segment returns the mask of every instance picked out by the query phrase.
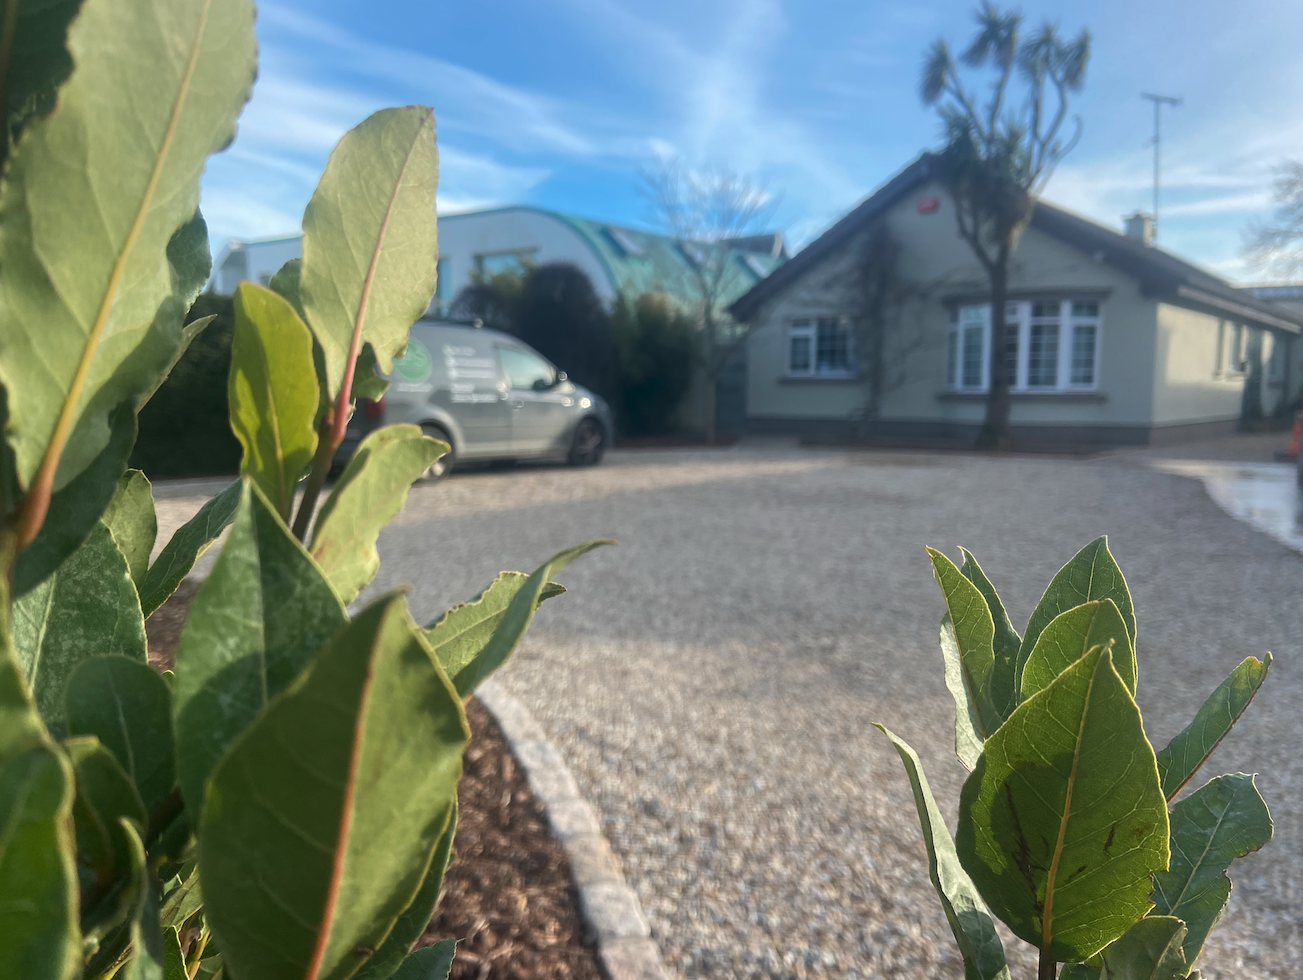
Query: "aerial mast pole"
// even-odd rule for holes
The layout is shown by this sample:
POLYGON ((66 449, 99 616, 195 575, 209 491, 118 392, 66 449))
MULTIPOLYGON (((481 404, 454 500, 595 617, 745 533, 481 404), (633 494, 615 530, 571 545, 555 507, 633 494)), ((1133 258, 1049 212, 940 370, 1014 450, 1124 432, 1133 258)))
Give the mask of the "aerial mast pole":
POLYGON ((1153 198, 1152 237, 1156 242, 1158 235, 1160 178, 1160 145, 1161 141, 1160 126, 1160 113, 1162 105, 1168 105, 1174 107, 1181 105, 1184 100, 1180 97, 1165 96, 1142 92, 1141 97, 1154 103, 1154 131, 1152 142, 1154 152, 1153 157, 1153 198))

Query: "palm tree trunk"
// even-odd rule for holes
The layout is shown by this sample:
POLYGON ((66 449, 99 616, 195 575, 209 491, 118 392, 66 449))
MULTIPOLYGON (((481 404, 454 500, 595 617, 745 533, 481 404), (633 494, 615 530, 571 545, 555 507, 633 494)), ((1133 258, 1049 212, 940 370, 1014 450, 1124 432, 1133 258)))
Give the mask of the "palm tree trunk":
POLYGON ((989 372, 989 385, 985 419, 976 441, 977 448, 1004 450, 1013 448, 1013 440, 1010 430, 1011 398, 1010 391, 1012 380, 1008 373, 1005 348, 1008 262, 1010 249, 1004 247, 991 267, 989 278, 991 289, 991 342, 989 372))

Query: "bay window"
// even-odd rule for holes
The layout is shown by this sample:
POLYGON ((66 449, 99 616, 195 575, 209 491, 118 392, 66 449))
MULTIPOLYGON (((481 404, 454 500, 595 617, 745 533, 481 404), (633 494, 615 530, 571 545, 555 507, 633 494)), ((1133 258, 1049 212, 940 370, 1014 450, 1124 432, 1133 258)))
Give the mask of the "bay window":
MULTIPOLYGON (((1006 307, 1004 349, 1011 390, 1025 392, 1088 390, 1097 389, 1100 322, 1099 303, 1061 299, 1010 302, 1006 307)), ((946 386, 961 391, 985 391, 989 388, 990 304, 965 304, 952 310, 950 331, 947 340, 946 386)))

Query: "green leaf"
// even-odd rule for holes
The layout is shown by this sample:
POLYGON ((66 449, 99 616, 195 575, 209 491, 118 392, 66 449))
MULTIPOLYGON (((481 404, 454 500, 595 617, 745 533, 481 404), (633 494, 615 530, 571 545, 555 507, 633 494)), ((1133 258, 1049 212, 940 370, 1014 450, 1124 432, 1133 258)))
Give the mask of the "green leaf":
POLYGON ((127 562, 104 523, 99 521, 83 545, 52 575, 13 604, 13 644, 42 717, 50 722, 64 719, 64 689, 70 674, 80 663, 94 656, 117 654, 145 663, 146 645, 143 619, 127 562))
POLYGON ((193 567, 197 560, 232 521, 241 498, 242 482, 236 480, 202 506, 195 516, 177 530, 151 566, 140 586, 141 608, 147 618, 173 593, 193 567))
POLYGON ((389 381, 377 375, 377 363, 374 348, 368 343, 363 348, 357 359, 352 391, 355 398, 365 398, 373 400, 380 400, 388 390, 389 381))
POLYGON ((1021 682, 1021 700, 1025 700, 1049 685, 1058 674, 1085 655, 1092 647, 1113 643, 1112 656, 1114 667, 1134 697, 1136 681, 1136 658, 1125 623, 1111 598, 1084 603, 1056 616, 1043 630, 1023 666, 1021 682))
POLYGON ((1020 646, 1015 681, 1015 691, 1021 691, 1023 666, 1044 629, 1060 614, 1091 600, 1113 599, 1127 628, 1133 651, 1136 647, 1136 624, 1131 597, 1124 578, 1108 548, 1106 536, 1101 536, 1080 550, 1054 577, 1030 618, 1020 646))
POLYGON ((5 325, 5 344, 0 347, 0 378, 10 393, 11 437, 21 484, 29 486, 49 448, 57 450, 56 428, 68 426, 54 487, 62 487, 94 459, 109 440, 108 411, 149 391, 180 341, 179 322, 165 345, 154 323, 161 304, 174 296, 176 274, 166 254, 172 235, 195 215, 205 158, 230 143, 236 118, 251 89, 255 62, 252 4, 245 0, 178 0, 164 4, 86 0, 68 32, 68 48, 76 68, 59 90, 56 111, 30 124, 10 156, 0 196, 0 307, 5 325))
POLYGON ((164 896, 160 907, 160 921, 165 928, 179 929, 192 915, 202 907, 202 893, 198 874, 191 863, 181 870, 185 880, 180 875, 172 881, 176 882, 164 896))
POLYGON ((200 824, 198 862, 204 890, 206 917, 231 973, 236 977, 341 979, 350 976, 381 943, 416 896, 447 821, 469 733, 457 694, 429 656, 400 596, 390 595, 367 609, 344 628, 291 687, 278 696, 231 747, 212 774, 200 824))
POLYGON ((112 753, 92 736, 68 738, 63 744, 76 774, 76 793, 74 811, 78 863, 82 873, 81 908, 89 912, 109 891, 117 880, 130 875, 132 866, 131 844, 122 829, 120 818, 127 818, 143 828, 146 821, 145 810, 131 780, 112 753))
POLYGON ((120 824, 131 845, 133 887, 136 893, 128 929, 130 952, 128 960, 114 980, 164 980, 165 950, 159 920, 159 889, 156 880, 147 867, 145 849, 137 831, 130 821, 122 820, 120 824))
POLYGON ((306 315, 303 310, 300 287, 302 262, 301 258, 294 258, 287 261, 272 277, 268 284, 268 288, 288 301, 301 318, 306 322, 306 315))
POLYGON ((929 874, 964 960, 966 980, 1008 980, 1009 973, 1000 939, 989 911, 959 861, 953 841, 931 791, 920 762, 912 747, 880 724, 875 724, 893 743, 905 767, 913 792, 928 856, 929 874))
POLYGON ((253 479, 284 519, 288 520, 298 480, 312 459, 318 442, 314 422, 318 407, 318 387, 313 361, 313 336, 289 302, 270 290, 247 282, 240 285, 233 300, 235 321, 228 396, 232 429, 244 450, 240 473, 253 479))
POLYGON ((182 793, 191 815, 200 813, 205 781, 229 746, 277 693, 285 689, 345 621, 344 609, 325 578, 254 484, 247 480, 230 533, 212 570, 195 595, 178 646, 173 700, 177 764, 182 793))
POLYGON ((1155 762, 1135 702, 1114 667, 1107 647, 1093 650, 1060 674, 1049 686, 1021 704, 1006 723, 987 740, 982 757, 962 788, 956 846, 964 867, 990 908, 1021 938, 1063 962, 1087 959, 1119 936, 1149 910, 1150 874, 1168 867, 1168 817, 1155 762))
POLYGON ((125 371, 153 378, 143 394, 135 399, 137 411, 151 400, 198 334, 217 317, 209 316, 185 325, 185 317, 211 274, 211 262, 206 223, 197 209, 190 221, 180 227, 168 242, 167 254, 172 292, 159 307, 144 341, 124 364, 125 371))
MULTIPOLYGON (((130 778, 143 803, 147 815, 154 813, 176 784, 171 715, 171 695, 162 677, 148 665, 119 656, 89 658, 75 669, 68 680, 65 698, 68 732, 73 735, 94 735, 114 756, 130 778)), ((150 826, 147 818, 141 822, 143 827, 150 826)))
POLYGON ((1273 836, 1273 822, 1251 774, 1238 773, 1218 776, 1177 803, 1171 810, 1171 866, 1154 876, 1155 914, 1176 916, 1185 921, 1189 930, 1184 940, 1185 959, 1193 965, 1210 930, 1224 911, 1232 886, 1225 872, 1233 861, 1263 847, 1273 836))
POLYGON ((167 256, 171 272, 172 292, 157 311, 143 350, 148 351, 153 347, 172 350, 165 365, 151 358, 145 370, 153 370, 154 382, 136 402, 137 411, 149 402, 199 334, 217 318, 214 314, 185 324, 185 317, 210 277, 212 264, 206 221, 197 209, 191 220, 180 227, 168 242, 167 256), (158 337, 166 338, 162 343, 156 342, 158 337))
MULTIPOLYGON (((7 42, 8 62, 4 77, 5 104, 0 110, 5 116, 6 129, 11 131, 4 137, 4 149, 0 154, 0 162, 16 138, 23 123, 48 112, 54 105, 55 88, 70 75, 73 65, 66 47, 67 27, 81 6, 81 0, 8 0, 18 4, 12 41, 7 42)), ((6 11, 10 3, 0 3, 0 10, 6 11)))
POLYGON ((163 927, 163 972, 164 980, 191 980, 186 971, 184 957, 180 945, 177 929, 173 927, 163 927))
POLYGON ((457 939, 443 939, 433 945, 411 953, 403 962, 397 972, 393 976, 393 980, 447 980, 455 954, 457 939))
POLYGON ((417 425, 385 425, 366 436, 345 468, 319 514, 312 537, 311 553, 345 603, 351 602, 378 571, 380 559, 375 545, 380 531, 401 510, 412 483, 449 448, 446 444, 425 436, 417 425))
MULTIPOLYGON (((452 679, 483 650, 502 621, 514 597, 528 583, 529 577, 524 572, 504 571, 499 574, 485 590, 469 602, 461 603, 445 611, 440 617, 425 628, 425 636, 438 662, 452 679)), ((556 583, 548 581, 539 597, 540 602, 563 593, 565 588, 556 583)))
POLYGON ((995 663, 991 676, 991 700, 1004 719, 1008 717, 1018 703, 1014 686, 1018 650, 1022 640, 1013 626, 998 593, 972 554, 962 547, 963 560, 960 571, 976 586, 986 602, 992 617, 994 627, 993 648, 995 663))
POLYGON ((77 921, 77 881, 73 824, 74 778, 69 764, 56 750, 40 744, 13 758, 0 770, 0 976, 28 980, 71 980, 79 964, 80 942, 77 921))
POLYGON ((117 407, 110 415, 111 440, 91 464, 61 490, 53 494, 47 515, 36 538, 19 556, 14 569, 13 597, 18 598, 42 582, 70 555, 82 545, 116 493, 137 435, 136 415, 132 403, 128 402, 117 407))
POLYGON ((157 523, 150 482, 140 470, 131 469, 125 472, 119 480, 118 488, 102 518, 127 560, 133 582, 139 584, 148 570, 149 560, 157 534, 157 523))
POLYGON ((1183 980, 1186 975, 1187 961, 1182 949, 1182 941, 1186 934, 1186 925, 1178 918, 1160 915, 1142 918, 1117 940, 1103 951, 1100 980, 1183 980))
POLYGON ((388 980, 404 962, 416 941, 421 937, 430 923, 439 899, 443 878, 451 858, 457 820, 457 806, 454 800, 446 827, 436 846, 418 893, 396 922, 383 944, 351 980, 388 980))
POLYGON ((307 318, 323 349, 330 398, 338 396, 349 359, 362 351, 354 342, 370 342, 381 370, 390 373, 393 359, 405 349, 410 326, 424 313, 434 293, 437 264, 435 197, 438 171, 432 109, 409 106, 378 111, 345 135, 331 153, 324 173, 304 213, 300 296, 307 318))
POLYGON ((472 659, 451 676, 459 695, 465 698, 508 659, 526 630, 544 596, 550 578, 554 573, 595 548, 617 543, 610 539, 595 539, 559 552, 537 568, 515 593, 488 642, 472 659))
MULTIPOLYGON (((23 670, 9 641, 8 632, 0 625, 0 768, 24 751, 48 741, 48 735, 32 700, 23 670)), ((0 580, 0 603, 4 602, 3 584, 0 580)))
POLYGON ((1165 797, 1171 801, 1202 766, 1247 708, 1266 678, 1272 659, 1270 652, 1261 660, 1250 656, 1241 662, 1215 690, 1198 710, 1195 717, 1156 757, 1165 797))
POLYGON ((970 769, 976 765, 984 742, 1005 720, 992 699, 991 686, 996 664, 993 645, 994 625, 990 611, 981 592, 943 553, 929 548, 934 574, 945 598, 947 610, 940 629, 940 645, 943 656, 945 682, 956 704, 955 729, 955 748, 960 760, 970 769))

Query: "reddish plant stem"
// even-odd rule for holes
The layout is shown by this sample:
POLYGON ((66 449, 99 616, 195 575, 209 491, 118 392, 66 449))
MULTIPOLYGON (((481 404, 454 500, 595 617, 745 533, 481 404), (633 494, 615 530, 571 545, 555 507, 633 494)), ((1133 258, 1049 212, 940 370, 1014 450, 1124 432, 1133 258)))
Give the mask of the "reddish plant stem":
POLYGON ((335 431, 334 418, 336 411, 332 409, 326 412, 321 421, 318 444, 312 467, 304 485, 304 493, 292 529, 295 536, 306 546, 307 542, 306 536, 320 492, 323 487, 340 440, 335 442, 335 431))

